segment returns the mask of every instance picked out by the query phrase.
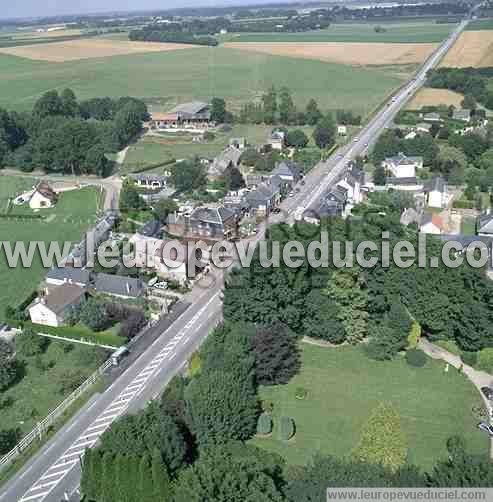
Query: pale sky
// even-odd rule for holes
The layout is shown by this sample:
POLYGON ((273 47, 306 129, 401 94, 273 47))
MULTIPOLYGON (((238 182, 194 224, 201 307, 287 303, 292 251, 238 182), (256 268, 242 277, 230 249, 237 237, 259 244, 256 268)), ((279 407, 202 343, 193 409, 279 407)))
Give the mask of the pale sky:
POLYGON ((92 13, 112 11, 121 11, 159 9, 164 9, 182 7, 209 6, 242 5, 269 3, 273 3, 273 0, 13 0, 3 0, 0 10, 0 18, 54 16, 52 15, 67 14, 92 13))

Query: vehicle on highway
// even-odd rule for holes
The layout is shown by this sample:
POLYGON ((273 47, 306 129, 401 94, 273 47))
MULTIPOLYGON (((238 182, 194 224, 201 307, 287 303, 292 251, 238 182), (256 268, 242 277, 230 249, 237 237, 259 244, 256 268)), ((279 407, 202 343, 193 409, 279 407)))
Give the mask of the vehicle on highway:
POLYGON ((272 213, 277 214, 281 213, 281 209, 279 207, 275 207, 272 211, 272 213))
POLYGON ((493 437, 493 428, 491 425, 484 422, 481 422, 477 425, 478 429, 479 429, 487 433, 491 437, 493 437))
POLYGON ((483 386, 485 387, 481 387, 481 391, 485 397, 489 400, 493 400, 493 390, 491 387, 483 386))
POLYGON ((292 190, 288 195, 289 197, 293 197, 295 194, 294 190, 293 192, 292 190))
POLYGON ((303 186, 306 184, 305 180, 302 180, 301 183, 302 187, 303 186))
POLYGON ((357 137, 356 138, 355 137, 353 141, 355 142, 358 142, 359 140, 359 138, 357 137))

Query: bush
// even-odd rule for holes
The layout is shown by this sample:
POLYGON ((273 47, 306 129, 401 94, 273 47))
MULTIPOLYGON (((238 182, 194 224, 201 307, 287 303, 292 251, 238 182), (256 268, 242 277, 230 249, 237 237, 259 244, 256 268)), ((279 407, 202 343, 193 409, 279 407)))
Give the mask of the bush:
POLYGON ((0 430, 0 455, 3 455, 9 452, 17 443, 19 438, 20 438, 20 434, 18 430, 14 429, 10 429, 8 430, 0 430))
POLYGON ((307 396, 307 391, 306 389, 302 387, 298 387, 295 392, 295 395, 296 399, 302 400, 306 398, 307 396))
POLYGON ((408 347, 411 349, 415 349, 418 345, 421 335, 421 326, 415 321, 413 321, 410 333, 408 337, 408 347))
POLYGON ((476 364, 478 359, 478 355, 477 352, 473 352, 463 351, 461 354, 461 358, 464 363, 466 365, 474 367, 476 364))
POLYGON ((484 371, 488 373, 493 373, 493 348, 485 348, 479 352, 477 362, 477 369, 484 371))
POLYGON ((84 303, 81 309, 79 317, 80 318, 80 322, 92 330, 96 331, 100 331, 105 328, 108 324, 109 319, 104 305, 96 300, 91 298, 84 303))
POLYGON ((146 324, 146 320, 145 316, 143 312, 139 310, 132 309, 132 310, 127 319, 124 320, 120 328, 119 335, 129 340, 136 336, 139 332, 146 324))
POLYGON ((281 417, 279 425, 279 439, 283 441, 288 441, 294 436, 295 432, 295 423, 293 419, 289 417, 281 417))
POLYGON ((274 409, 274 404, 273 402, 268 400, 265 400, 261 402, 261 407, 264 412, 272 413, 274 409))
POLYGON ((270 415, 264 412, 259 417, 257 425, 257 434, 263 435, 267 435, 271 433, 272 431, 272 419, 270 415))
POLYGON ((19 356, 24 357, 30 357, 38 355, 44 353, 49 343, 48 339, 42 336, 36 334, 31 328, 27 328, 20 334, 15 337, 15 341, 16 351, 19 356))
POLYGON ((426 354, 422 351, 418 349, 409 349, 406 353, 406 360, 409 365, 416 367, 422 367, 426 364, 427 360, 426 354))

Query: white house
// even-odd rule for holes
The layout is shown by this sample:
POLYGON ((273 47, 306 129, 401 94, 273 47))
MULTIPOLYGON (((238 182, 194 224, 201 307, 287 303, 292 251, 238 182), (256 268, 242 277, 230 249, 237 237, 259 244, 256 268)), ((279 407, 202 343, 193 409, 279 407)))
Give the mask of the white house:
POLYGON ((455 120, 462 121, 468 123, 471 121, 471 111, 468 109, 458 109, 460 110, 455 110, 453 113, 453 119, 455 120))
POLYGON ((347 134, 347 126, 343 125, 338 125, 337 127, 337 131, 338 135, 342 136, 346 136, 347 134))
POLYGON ((439 177, 435 177, 431 182, 428 189, 428 206, 434 208, 444 208, 447 206, 449 198, 448 195, 447 185, 443 178, 439 177))
POLYGON ((428 212, 423 214, 420 224, 420 232, 423 233, 437 235, 444 233, 444 223, 442 218, 438 214, 428 213, 428 212))
POLYGON ((423 157, 409 157, 401 152, 395 156, 386 158, 382 163, 383 167, 392 173, 392 176, 398 178, 411 178, 416 176, 416 170, 423 167, 423 157))
POLYGON ((85 289, 72 284, 65 284, 51 289, 48 294, 36 300, 29 308, 30 319, 33 323, 43 325, 57 327, 62 326, 65 321, 65 317, 72 307, 81 304, 85 299, 85 289))
POLYGON ((33 193, 29 201, 29 205, 31 209, 36 210, 46 208, 51 208, 56 204, 57 200, 57 195, 55 191, 45 182, 40 182, 35 188, 33 193))
POLYGON ((284 148, 285 140, 285 133, 281 131, 275 131, 270 135, 268 143, 274 150, 281 150, 284 148))

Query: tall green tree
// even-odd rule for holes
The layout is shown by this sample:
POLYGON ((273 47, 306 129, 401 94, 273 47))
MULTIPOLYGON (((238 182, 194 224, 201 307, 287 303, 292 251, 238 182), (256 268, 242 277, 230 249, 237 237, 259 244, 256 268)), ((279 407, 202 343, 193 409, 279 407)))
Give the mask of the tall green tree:
POLYGON ((318 122, 313 133, 313 137, 316 144, 320 149, 331 148, 335 144, 336 130, 336 125, 333 118, 331 114, 328 114, 321 118, 318 122))
POLYGON ((292 97, 291 92, 287 87, 283 87, 280 91, 279 96, 279 114, 281 123, 286 124, 291 124, 295 123, 297 111, 292 97))
POLYGON ((226 104, 225 99, 214 97, 211 102, 211 120, 215 122, 220 124, 225 122, 227 110, 226 112, 226 104))
POLYGON ((277 91, 273 85, 262 97, 263 109, 263 121, 267 124, 275 124, 277 117, 278 106, 277 101, 277 91))
POLYGON ((321 119, 323 115, 321 111, 319 110, 317 102, 312 98, 308 103, 306 109, 306 115, 307 123, 312 126, 315 126, 321 119))
POLYGON ((76 96, 72 89, 65 88, 60 95, 60 98, 62 110, 62 114, 67 117, 74 117, 78 116, 80 112, 79 107, 76 96))

